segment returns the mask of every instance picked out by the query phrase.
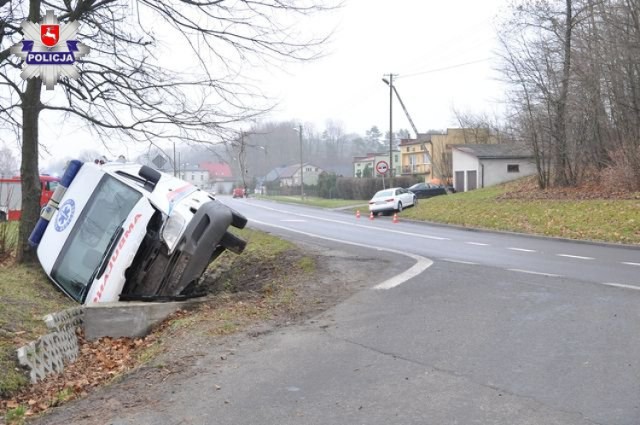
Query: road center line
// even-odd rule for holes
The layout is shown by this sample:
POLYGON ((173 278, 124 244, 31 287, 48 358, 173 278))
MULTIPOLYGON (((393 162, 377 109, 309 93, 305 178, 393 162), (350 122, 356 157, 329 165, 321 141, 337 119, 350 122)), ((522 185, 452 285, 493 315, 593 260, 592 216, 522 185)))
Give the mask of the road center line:
POLYGON ((409 257, 417 261, 413 266, 401 273, 388 279, 373 287, 373 289, 391 289, 407 281, 423 272, 433 264, 433 261, 425 257, 388 248, 374 247, 354 242, 331 238, 285 227, 251 219, 250 222, 254 222, 263 225, 278 228, 287 231, 305 235, 311 237, 354 246, 388 252, 409 257))
POLYGON ((571 258, 585 260, 594 260, 594 258, 592 257, 579 256, 566 254, 556 254, 557 256, 571 258))
POLYGON ((478 263, 467 261, 458 260, 446 258, 442 258, 442 261, 446 261, 448 262, 464 264, 471 265, 478 265, 478 263))
POLYGON ((524 252, 533 252, 533 253, 537 252, 536 250, 520 248, 513 247, 509 247, 506 249, 510 250, 524 252))
POLYGON ((480 246, 488 246, 490 245, 486 243, 472 242, 465 242, 465 244, 480 246))
POLYGON ((628 262, 621 262, 621 264, 629 265, 634 266, 640 266, 640 263, 628 262))
POLYGON ((615 287, 618 287, 627 289, 640 290, 640 287, 632 285, 615 283, 603 283, 603 285, 615 287))
POLYGON ((306 222, 306 220, 298 219, 283 219, 279 221, 283 222, 306 222))
POLYGON ((540 275, 550 277, 561 277, 561 275, 554 274, 548 273, 538 272, 526 270, 518 269, 506 269, 509 271, 523 273, 536 275, 540 275))

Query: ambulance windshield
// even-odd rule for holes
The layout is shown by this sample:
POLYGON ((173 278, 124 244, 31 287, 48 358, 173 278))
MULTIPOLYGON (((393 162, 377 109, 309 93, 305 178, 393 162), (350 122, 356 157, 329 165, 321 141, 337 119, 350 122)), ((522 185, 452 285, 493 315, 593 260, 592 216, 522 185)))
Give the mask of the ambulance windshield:
POLYGON ((105 260, 108 248, 114 243, 114 237, 120 230, 122 224, 141 197, 141 193, 108 175, 104 175, 83 210, 62 249, 52 269, 51 276, 68 294, 78 302, 82 303, 95 274, 105 260))

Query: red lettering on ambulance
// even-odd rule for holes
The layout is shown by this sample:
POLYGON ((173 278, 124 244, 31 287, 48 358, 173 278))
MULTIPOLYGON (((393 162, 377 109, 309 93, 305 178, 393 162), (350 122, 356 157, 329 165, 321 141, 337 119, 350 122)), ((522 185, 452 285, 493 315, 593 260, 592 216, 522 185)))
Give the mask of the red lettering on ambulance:
POLYGON ((142 214, 136 214, 133 221, 131 222, 118 243, 118 247, 115 252, 110 259, 109 263, 108 270, 104 275, 104 278, 93 300, 94 303, 99 301, 102 296, 103 292, 106 287, 108 281, 114 266, 119 256, 120 251, 124 246, 127 240, 135 226, 142 216, 142 214))

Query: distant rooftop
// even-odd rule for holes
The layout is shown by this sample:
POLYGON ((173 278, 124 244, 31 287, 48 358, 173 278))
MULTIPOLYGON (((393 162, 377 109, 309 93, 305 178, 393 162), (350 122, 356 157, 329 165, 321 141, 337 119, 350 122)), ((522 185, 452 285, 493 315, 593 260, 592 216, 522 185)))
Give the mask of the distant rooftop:
POLYGON ((480 159, 505 159, 528 158, 533 157, 533 153, 530 147, 517 144, 461 144, 459 145, 451 145, 452 148, 472 155, 480 159))

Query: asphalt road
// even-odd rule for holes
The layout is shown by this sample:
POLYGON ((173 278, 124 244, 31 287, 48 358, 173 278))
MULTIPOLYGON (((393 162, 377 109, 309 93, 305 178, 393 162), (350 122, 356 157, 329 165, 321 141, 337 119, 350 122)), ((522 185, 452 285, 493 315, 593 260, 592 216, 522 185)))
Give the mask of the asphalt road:
POLYGON ((356 219, 354 215, 328 210, 316 209, 295 205, 287 205, 251 199, 222 198, 224 202, 246 215, 253 226, 272 231, 279 229, 281 234, 288 233, 291 238, 294 232, 311 234, 370 247, 389 249, 424 256, 434 261, 488 266, 517 273, 574 279, 585 284, 614 285, 640 290, 640 249, 621 246, 589 244, 510 234, 473 231, 443 226, 436 226, 404 221, 394 224, 391 217, 380 217, 369 221, 365 208, 360 219, 356 219))
MULTIPOLYGON (((394 262, 395 276, 372 274, 366 287, 342 303, 302 325, 289 327, 254 338, 238 338, 223 346, 207 346, 207 354, 199 357, 187 376, 168 376, 162 388, 130 408, 125 404, 114 404, 109 424, 321 424, 325 425, 352 424, 531 424, 640 424, 640 250, 628 247, 589 244, 405 222, 394 224, 389 216, 370 221, 364 213, 359 220, 352 214, 249 199, 221 199, 247 216, 250 225, 294 240, 313 241, 333 251, 394 262)), ((44 423, 67 423, 53 415, 44 423)), ((111 391, 126 391, 126 384, 111 391)))
MULTIPOLYGON (((356 248, 366 246, 424 258, 433 263, 417 275, 389 289, 363 291, 325 315, 318 325, 273 336, 248 351, 239 368, 224 374, 233 406, 222 406, 223 423, 387 424, 391 423, 468 424, 640 424, 640 250, 628 247, 580 243, 510 234, 474 231, 406 222, 392 223, 391 217, 368 219, 364 210, 361 219, 346 213, 259 201, 258 200, 223 200, 251 219, 249 224, 290 238, 320 236, 330 246, 344 240, 356 248)), ((371 276, 371 288, 381 283, 371 276)))

